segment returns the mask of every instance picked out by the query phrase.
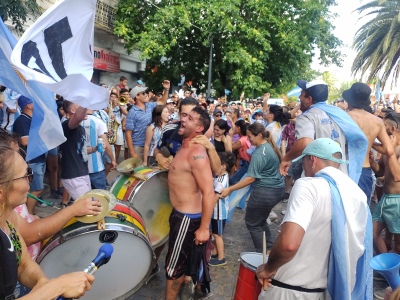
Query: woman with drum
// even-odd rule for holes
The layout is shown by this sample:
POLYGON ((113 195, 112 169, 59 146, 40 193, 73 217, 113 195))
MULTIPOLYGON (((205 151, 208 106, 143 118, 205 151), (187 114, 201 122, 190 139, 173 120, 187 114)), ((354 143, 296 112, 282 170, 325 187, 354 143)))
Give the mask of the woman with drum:
POLYGON ((154 150, 157 146, 162 134, 162 130, 166 124, 168 124, 170 114, 168 108, 164 105, 159 105, 154 108, 152 115, 152 119, 151 123, 146 130, 146 135, 144 147, 144 153, 143 166, 156 166, 157 164, 154 155, 154 150))
POLYGON ((251 160, 246 177, 236 184, 222 190, 220 198, 226 197, 231 193, 252 183, 253 188, 248 201, 245 218, 246 225, 251 235, 255 249, 260 253, 262 252, 263 231, 266 231, 267 245, 269 249, 273 244, 272 237, 266 219, 274 206, 280 202, 285 197, 284 177, 279 174, 279 165, 282 158, 281 154, 270 134, 261 123, 252 123, 247 130, 247 136, 252 145, 257 146, 252 155, 251 160))
MULTIPOLYGON (((217 152, 232 152, 232 140, 229 134, 230 127, 226 121, 222 119, 220 119, 214 123, 214 129, 213 136, 212 140, 214 145, 217 152)), ((222 114, 221 111, 220 114, 222 114)))
POLYGON ((8 298, 13 299, 14 290, 18 279, 25 286, 32 289, 31 293, 19 299, 53 299, 61 295, 67 298, 75 298, 84 295, 86 291, 90 289, 94 279, 92 275, 81 272, 70 273, 50 280, 46 278, 40 268, 29 256, 24 240, 19 237, 17 228, 13 225, 15 221, 13 210, 16 207, 26 202, 27 196, 29 189, 29 183, 33 177, 32 171, 21 156, 21 155, 8 146, 0 145, 0 169, 4 171, 0 173, 0 281, 0 299, 8 298))

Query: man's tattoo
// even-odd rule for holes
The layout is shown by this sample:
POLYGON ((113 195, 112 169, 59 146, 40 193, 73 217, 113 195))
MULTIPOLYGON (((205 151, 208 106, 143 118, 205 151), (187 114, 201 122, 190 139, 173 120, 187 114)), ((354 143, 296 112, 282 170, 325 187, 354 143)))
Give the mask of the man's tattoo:
POLYGON ((194 160, 203 159, 205 159, 205 156, 194 156, 194 160))

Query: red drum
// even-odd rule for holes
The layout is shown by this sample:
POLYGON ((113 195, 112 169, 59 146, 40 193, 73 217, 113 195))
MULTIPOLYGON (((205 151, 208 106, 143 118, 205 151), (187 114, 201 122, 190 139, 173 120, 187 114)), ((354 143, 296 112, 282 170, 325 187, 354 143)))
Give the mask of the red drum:
POLYGON ((263 262, 263 258, 261 253, 249 252, 244 252, 240 254, 240 261, 241 263, 238 276, 234 298, 234 300, 252 300, 257 299, 261 291, 262 285, 256 279, 256 270, 263 262))

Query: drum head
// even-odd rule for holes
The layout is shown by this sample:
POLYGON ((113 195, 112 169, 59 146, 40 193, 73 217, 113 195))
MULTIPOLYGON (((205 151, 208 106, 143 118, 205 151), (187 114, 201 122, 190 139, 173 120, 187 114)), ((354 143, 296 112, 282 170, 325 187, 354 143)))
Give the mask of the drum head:
POLYGON ((146 175, 150 178, 138 185, 129 197, 129 201, 133 207, 139 211, 143 218, 147 228, 149 235, 152 247, 155 248, 163 244, 168 240, 169 228, 169 218, 172 208, 169 197, 168 180, 168 173, 164 171, 159 171, 151 175, 146 175))
MULTIPOLYGON (((255 272, 259 265, 263 264, 263 258, 261 253, 251 252, 244 252, 240 254, 240 258, 241 262, 246 268, 255 272)), ((268 261, 268 257, 267 255, 267 259, 268 261)))
POLYGON ((124 225, 106 223, 106 231, 98 231, 95 226, 78 223, 69 226, 85 226, 85 228, 79 227, 73 231, 68 233, 69 237, 61 244, 53 243, 46 245, 39 257, 38 262, 43 271, 48 278, 54 278, 66 273, 84 270, 96 256, 100 247, 103 245, 100 241, 99 237, 101 233, 113 235, 117 236, 113 243, 114 251, 108 263, 102 266, 95 274, 95 280, 90 291, 87 292, 81 299, 91 299, 95 300, 104 299, 125 299, 131 295, 143 285, 151 270, 153 255, 150 245, 146 237, 136 232, 137 236, 131 232, 124 231, 124 225))

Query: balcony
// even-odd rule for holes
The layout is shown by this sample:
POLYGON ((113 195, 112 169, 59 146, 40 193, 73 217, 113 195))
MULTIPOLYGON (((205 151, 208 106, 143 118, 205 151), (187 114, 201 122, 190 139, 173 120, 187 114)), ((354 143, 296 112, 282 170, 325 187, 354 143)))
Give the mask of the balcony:
POLYGON ((95 26, 98 28, 108 32, 113 33, 114 23, 115 18, 114 13, 114 7, 109 5, 102 1, 98 1, 97 4, 96 9, 95 22, 95 26))

